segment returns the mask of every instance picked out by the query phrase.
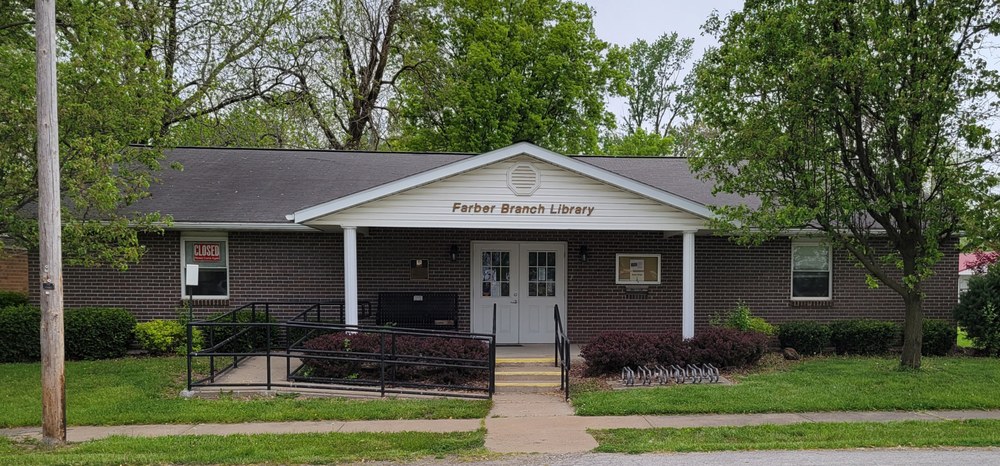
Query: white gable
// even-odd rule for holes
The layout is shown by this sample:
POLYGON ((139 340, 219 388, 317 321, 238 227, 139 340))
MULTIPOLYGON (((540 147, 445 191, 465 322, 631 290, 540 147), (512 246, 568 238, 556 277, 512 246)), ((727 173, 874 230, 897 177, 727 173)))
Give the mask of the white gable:
POLYGON ((518 155, 476 168, 312 218, 302 223, 317 227, 328 226, 506 229, 642 230, 672 231, 705 229, 705 218, 640 194, 576 172, 530 155, 518 155))

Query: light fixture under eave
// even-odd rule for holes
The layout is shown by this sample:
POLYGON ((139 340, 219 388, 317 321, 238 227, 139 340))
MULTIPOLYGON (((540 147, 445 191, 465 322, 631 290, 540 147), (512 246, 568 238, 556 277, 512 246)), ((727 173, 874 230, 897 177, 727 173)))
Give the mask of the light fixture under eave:
POLYGON ((458 246, 454 244, 453 243, 450 247, 450 260, 454 262, 458 259, 459 250, 458 246))
POLYGON ((581 259, 581 261, 586 262, 588 258, 588 248, 586 244, 580 246, 579 254, 581 259))

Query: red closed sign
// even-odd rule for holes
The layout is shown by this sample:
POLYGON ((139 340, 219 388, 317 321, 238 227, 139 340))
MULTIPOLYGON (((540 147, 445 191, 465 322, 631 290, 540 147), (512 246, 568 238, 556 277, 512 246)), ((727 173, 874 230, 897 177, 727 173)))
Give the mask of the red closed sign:
POLYGON ((193 252, 194 260, 197 261, 216 262, 221 260, 221 247, 219 243, 195 243, 193 252))

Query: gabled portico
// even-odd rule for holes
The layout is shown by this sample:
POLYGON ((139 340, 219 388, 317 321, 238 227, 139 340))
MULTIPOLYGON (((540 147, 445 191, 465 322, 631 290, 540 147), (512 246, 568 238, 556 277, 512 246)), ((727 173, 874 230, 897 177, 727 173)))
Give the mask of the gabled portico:
MULTIPOLYGON (((704 205, 595 166, 577 158, 567 157, 527 143, 520 143, 494 151, 465 159, 295 212, 291 218, 295 223, 325 230, 342 230, 344 238, 344 292, 346 303, 345 321, 349 326, 358 324, 358 229, 381 228, 564 231, 654 231, 669 235, 682 234, 682 331, 686 339, 694 335, 694 302, 695 234, 706 229, 706 221, 712 214, 704 205)), ((547 248, 518 250, 515 263, 527 268, 512 272, 498 255, 499 264, 481 263, 481 257, 470 257, 470 297, 506 298, 512 304, 520 304, 519 298, 538 297, 540 286, 558 302, 559 293, 565 300, 566 285, 565 255, 576 251, 567 251, 564 242, 562 249, 550 243, 547 248), (519 283, 515 292, 513 282, 496 276, 498 272, 511 274, 519 283), (548 252, 563 255, 562 262, 548 263, 548 252), (542 272, 554 274, 552 280, 538 276, 542 272), (524 293, 520 295, 502 295, 505 282, 507 293, 524 293)), ((481 255, 483 250, 470 243, 466 248, 481 255)), ((651 252, 622 250, 622 254, 651 252)))

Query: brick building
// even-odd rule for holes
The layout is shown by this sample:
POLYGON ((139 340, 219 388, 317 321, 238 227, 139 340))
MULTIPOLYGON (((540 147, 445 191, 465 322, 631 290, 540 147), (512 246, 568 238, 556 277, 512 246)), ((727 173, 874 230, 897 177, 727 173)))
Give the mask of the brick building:
MULTIPOLYGON (((679 332, 689 336, 741 300, 770 323, 806 319, 873 318, 902 321, 904 304, 888 287, 868 288, 863 271, 846 254, 798 231, 755 247, 742 247, 710 232, 708 205, 754 203, 754 199, 712 194, 711 186, 693 176, 684 158, 565 157, 523 142, 485 154, 409 154, 237 149, 175 149, 167 157, 185 166, 183 171, 165 170, 138 209, 172 215, 174 222, 162 235, 144 235, 145 257, 127 271, 93 268, 67 268, 64 273, 66 306, 107 305, 126 307, 142 319, 174 317, 187 294, 182 284, 189 265, 198 265, 199 285, 193 289, 193 299, 201 311, 227 309, 251 302, 299 300, 344 300, 346 323, 366 322, 357 310, 385 291, 457 293, 460 330, 490 331, 494 305, 500 343, 552 342, 554 305, 558 305, 572 340, 582 342, 607 329, 679 332)), ((927 285, 926 316, 948 319, 957 300, 958 251, 949 249, 927 285)), ((37 260, 31 260, 31 275, 37 277, 37 260)))
POLYGON ((25 293, 28 291, 28 256, 27 252, 21 249, 6 249, 0 252, 0 291, 11 291, 25 293))

